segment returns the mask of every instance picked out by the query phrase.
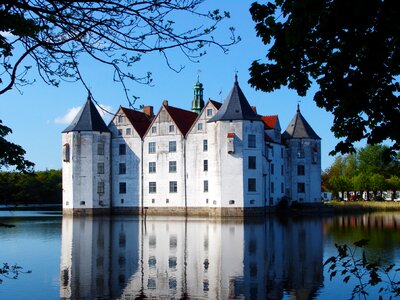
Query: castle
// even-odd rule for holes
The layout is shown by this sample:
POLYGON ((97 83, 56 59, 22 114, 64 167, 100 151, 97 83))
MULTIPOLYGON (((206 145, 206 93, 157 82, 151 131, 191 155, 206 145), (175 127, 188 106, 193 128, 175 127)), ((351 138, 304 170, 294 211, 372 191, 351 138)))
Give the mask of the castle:
POLYGON ((155 116, 151 106, 144 106, 142 111, 120 107, 107 127, 90 97, 72 123, 62 132, 63 208, 64 214, 106 214, 110 213, 229 216, 260 215, 273 208, 283 199, 305 203, 316 203, 321 201, 321 140, 302 115, 298 106, 296 114, 282 135, 278 115, 262 116, 250 105, 242 91, 235 75, 235 83, 223 104, 210 99, 205 103, 203 99, 203 86, 198 80, 195 85, 191 111, 171 106, 165 100, 155 116))

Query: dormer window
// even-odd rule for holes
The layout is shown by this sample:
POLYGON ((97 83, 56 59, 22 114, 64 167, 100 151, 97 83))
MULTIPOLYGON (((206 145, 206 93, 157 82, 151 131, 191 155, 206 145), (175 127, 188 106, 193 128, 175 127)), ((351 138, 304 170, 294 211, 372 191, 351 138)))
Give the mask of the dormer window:
POLYGON ((198 131, 202 131, 203 129, 203 123, 198 123, 197 126, 198 131))
POLYGON ((207 117, 211 117, 213 114, 213 110, 211 109, 207 109, 206 113, 207 115, 207 117))
POLYGON ((116 121, 120 124, 123 123, 123 116, 122 115, 118 115, 118 120, 116 121))
POLYGON ((175 132, 175 130, 174 125, 169 125, 169 132, 171 133, 175 132))

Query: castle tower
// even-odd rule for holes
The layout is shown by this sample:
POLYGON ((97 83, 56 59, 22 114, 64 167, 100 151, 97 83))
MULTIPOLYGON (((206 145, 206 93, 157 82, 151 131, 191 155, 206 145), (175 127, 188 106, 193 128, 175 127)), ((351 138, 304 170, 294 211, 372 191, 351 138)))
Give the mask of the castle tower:
POLYGON ((286 148, 285 163, 287 167, 285 176, 286 178, 286 196, 292 201, 297 201, 301 203, 310 203, 320 202, 321 198, 321 139, 315 132, 302 115, 298 104, 296 113, 282 136, 282 141, 286 148))
POLYGON ((62 142, 63 152, 62 156, 63 190, 63 213, 68 214, 89 214, 108 213, 110 206, 110 146, 111 134, 97 110, 89 94, 86 102, 71 124, 62 133, 62 142))
POLYGON ((196 83, 194 86, 194 97, 192 103, 192 111, 198 114, 201 112, 204 106, 203 93, 203 84, 199 82, 199 78, 198 78, 196 83))
POLYGON ((217 145, 210 148, 210 157, 215 157, 214 161, 215 166, 210 166, 210 179, 213 184, 210 188, 210 194, 212 194, 213 204, 220 208, 223 215, 225 210, 228 214, 235 213, 232 211, 243 212, 249 208, 260 208, 265 206, 265 184, 263 154, 265 150, 264 135, 264 126, 261 119, 250 106, 237 81, 237 76, 235 76, 235 82, 228 96, 217 113, 208 121, 211 125, 209 140, 216 141, 217 145))

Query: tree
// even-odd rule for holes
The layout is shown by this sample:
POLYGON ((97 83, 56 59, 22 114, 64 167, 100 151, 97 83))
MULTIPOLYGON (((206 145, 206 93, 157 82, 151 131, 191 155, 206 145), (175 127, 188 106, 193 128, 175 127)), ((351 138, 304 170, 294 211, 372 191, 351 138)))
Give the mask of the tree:
POLYGON ((371 189, 371 183, 370 174, 361 173, 352 178, 354 189, 361 192, 366 191, 367 195, 367 200, 369 200, 369 192, 371 189))
POLYGON ((199 12, 199 5, 205 0, 156 0, 138 1, 130 0, 116 1, 112 0, 94 1, 71 1, 35 0, 29 1, 19 0, 0 3, 0 32, 5 32, 10 36, 0 35, 0 90, 0 95, 14 87, 30 83, 25 75, 32 66, 23 65, 29 56, 32 60, 43 81, 51 85, 58 86, 60 81, 80 81, 87 87, 79 67, 79 57, 85 55, 97 62, 108 65, 114 70, 114 81, 122 83, 127 99, 131 99, 128 94, 127 80, 142 83, 151 83, 151 72, 144 75, 131 73, 132 66, 141 59, 141 55, 153 52, 162 53, 168 66, 178 71, 183 67, 175 68, 169 61, 167 51, 177 47, 189 60, 195 61, 205 53, 205 46, 214 45, 226 52, 229 46, 235 44, 240 39, 234 36, 234 29, 230 27, 230 38, 225 42, 219 42, 212 37, 219 23, 229 17, 229 13, 216 10, 212 12, 199 12))
POLYGON ((20 146, 10 142, 5 139, 5 135, 6 136, 13 131, 2 123, 0 119, 0 166, 9 167, 15 167, 16 170, 23 172, 31 172, 33 168, 34 164, 24 158, 25 150, 20 146))
MULTIPOLYGON (((135 74, 131 71, 134 64, 140 61, 142 55, 153 52, 161 54, 170 68, 179 72, 183 67, 175 67, 168 58, 168 50, 178 49, 191 61, 197 61, 205 52, 205 46, 217 46, 224 52, 228 52, 228 47, 238 42, 241 38, 234 35, 234 29, 230 27, 230 37, 224 42, 217 41, 213 36, 220 22, 229 17, 229 13, 217 10, 210 12, 199 12, 199 6, 205 0, 152 0, 138 1, 130 0, 116 1, 112 0, 94 1, 17 0, 0 2, 0 95, 8 91, 35 82, 27 77, 28 72, 34 65, 43 82, 57 87, 61 81, 80 81, 88 89, 85 79, 79 67, 79 61, 82 56, 89 57, 95 62, 107 65, 113 70, 113 80, 121 84, 130 106, 134 105, 136 95, 129 95, 128 82, 147 84, 152 81, 150 71, 146 74, 135 74)), ((19 170, 32 166, 23 158, 24 150, 20 147, 10 147, 0 148, 0 155, 7 158, 0 160, 0 164, 13 165, 19 170)), ((8 127, 2 127, 2 138, 10 131, 8 127)))
POLYGON ((396 1, 384 0, 356 0, 352 1, 338 0, 329 1, 325 0, 278 0, 265 4, 253 3, 250 10, 254 21, 257 34, 265 44, 270 46, 267 55, 267 62, 254 61, 250 68, 250 84, 257 89, 270 92, 283 86, 296 90, 300 96, 305 96, 313 83, 318 86, 318 90, 314 95, 314 100, 318 106, 334 114, 332 130, 336 137, 342 139, 330 154, 354 152, 354 142, 366 139, 368 144, 377 144, 388 139, 392 141, 392 149, 400 150, 400 112, 399 108, 400 40, 398 33, 400 29, 400 7, 396 1))

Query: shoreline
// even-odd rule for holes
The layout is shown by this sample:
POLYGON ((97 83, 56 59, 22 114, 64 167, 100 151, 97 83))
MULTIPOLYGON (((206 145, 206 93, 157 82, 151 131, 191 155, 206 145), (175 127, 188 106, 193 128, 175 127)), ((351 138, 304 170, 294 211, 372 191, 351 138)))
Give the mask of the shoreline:
MULTIPOLYGON (((400 202, 388 201, 332 201, 324 202, 313 204, 297 204, 293 206, 285 208, 277 208, 266 213, 265 216, 272 215, 292 215, 296 216, 301 215, 311 216, 315 214, 326 216, 326 215, 349 214, 356 214, 376 212, 400 212, 400 202)), ((0 205, 0 211, 30 211, 28 210, 37 211, 43 210, 52 211, 58 211, 62 213, 62 204, 24 204, 22 205, 0 205)), ((110 215, 121 215, 117 212, 111 213, 110 211, 110 215)), ((136 213, 132 215, 141 215, 136 213)))

